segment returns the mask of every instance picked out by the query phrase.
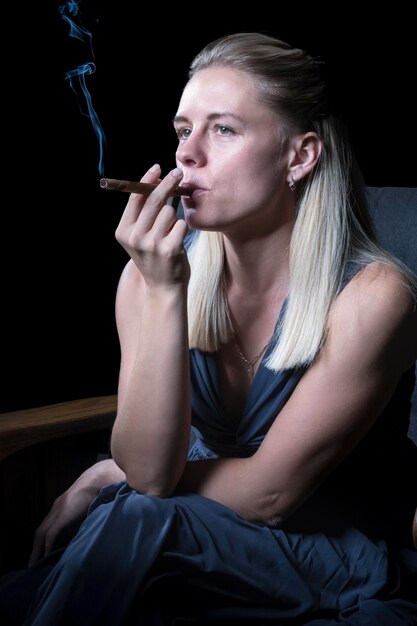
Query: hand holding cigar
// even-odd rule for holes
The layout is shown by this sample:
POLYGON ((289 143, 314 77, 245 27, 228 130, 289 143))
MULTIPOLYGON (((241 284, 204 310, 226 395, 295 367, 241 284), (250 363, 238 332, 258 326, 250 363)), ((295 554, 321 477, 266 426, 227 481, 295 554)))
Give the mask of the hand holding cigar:
MULTIPOLYGON (((107 178, 100 178, 100 186, 104 189, 147 195, 154 191, 158 185, 147 183, 115 179, 107 178)), ((193 189, 182 187, 178 187, 172 191, 170 195, 176 197, 187 196, 191 196, 193 189)))

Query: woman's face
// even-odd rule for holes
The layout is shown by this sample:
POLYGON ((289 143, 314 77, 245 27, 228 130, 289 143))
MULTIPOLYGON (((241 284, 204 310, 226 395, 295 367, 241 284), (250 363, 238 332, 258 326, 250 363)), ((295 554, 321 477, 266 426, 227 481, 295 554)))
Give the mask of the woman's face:
POLYGON ((246 228, 250 233, 262 224, 264 228, 270 228, 279 221, 280 209, 288 197, 286 152, 282 146, 282 132, 277 114, 262 102, 254 82, 245 73, 226 67, 210 67, 196 73, 184 89, 174 123, 180 141, 176 154, 177 164, 185 173, 181 185, 196 189, 191 197, 182 199, 186 220, 193 229, 226 231, 246 228))

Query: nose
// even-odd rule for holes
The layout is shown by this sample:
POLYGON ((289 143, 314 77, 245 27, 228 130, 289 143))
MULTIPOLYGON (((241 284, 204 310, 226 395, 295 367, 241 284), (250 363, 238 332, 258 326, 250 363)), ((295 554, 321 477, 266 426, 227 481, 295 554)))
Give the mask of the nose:
POLYGON ((179 143, 176 153, 176 157, 180 164, 184 166, 188 166, 192 165, 197 166, 202 166, 207 161, 207 157, 203 139, 198 135, 197 131, 192 131, 189 137, 179 143))

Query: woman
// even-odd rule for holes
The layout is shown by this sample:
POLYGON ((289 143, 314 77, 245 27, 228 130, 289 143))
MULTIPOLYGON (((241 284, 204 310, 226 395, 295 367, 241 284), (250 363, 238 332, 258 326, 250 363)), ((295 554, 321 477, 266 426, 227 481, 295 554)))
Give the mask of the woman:
MULTIPOLYGON (((121 349, 118 412, 111 438, 113 459, 92 467, 56 503, 37 533, 30 572, 50 572, 32 599, 25 625, 133 624, 415 624, 415 590, 411 584, 417 565, 408 530, 416 498, 400 491, 402 476, 415 466, 415 451, 402 428, 400 416, 417 352, 414 276, 375 244, 367 221, 363 190, 347 144, 327 105, 325 91, 314 60, 298 49, 259 33, 230 35, 210 44, 195 58, 173 123, 178 137, 177 168, 164 177, 151 196, 131 195, 115 235, 130 257, 118 286, 116 313, 121 349), (89 503, 98 493, 78 533, 63 553, 51 551, 61 530, 85 515, 89 503), (167 201, 178 184, 194 191, 182 200, 185 220, 179 219, 167 201)), ((141 180, 158 184, 162 170, 155 164, 141 180)))

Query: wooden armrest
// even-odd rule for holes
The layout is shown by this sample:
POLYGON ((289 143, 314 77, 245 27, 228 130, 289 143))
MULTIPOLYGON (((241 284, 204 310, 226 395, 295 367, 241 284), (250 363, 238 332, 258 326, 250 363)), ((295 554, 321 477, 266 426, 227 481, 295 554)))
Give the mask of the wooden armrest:
POLYGON ((40 442, 85 432, 110 428, 113 424, 115 418, 117 405, 117 395, 88 398, 0 414, 0 461, 17 451, 40 442))

